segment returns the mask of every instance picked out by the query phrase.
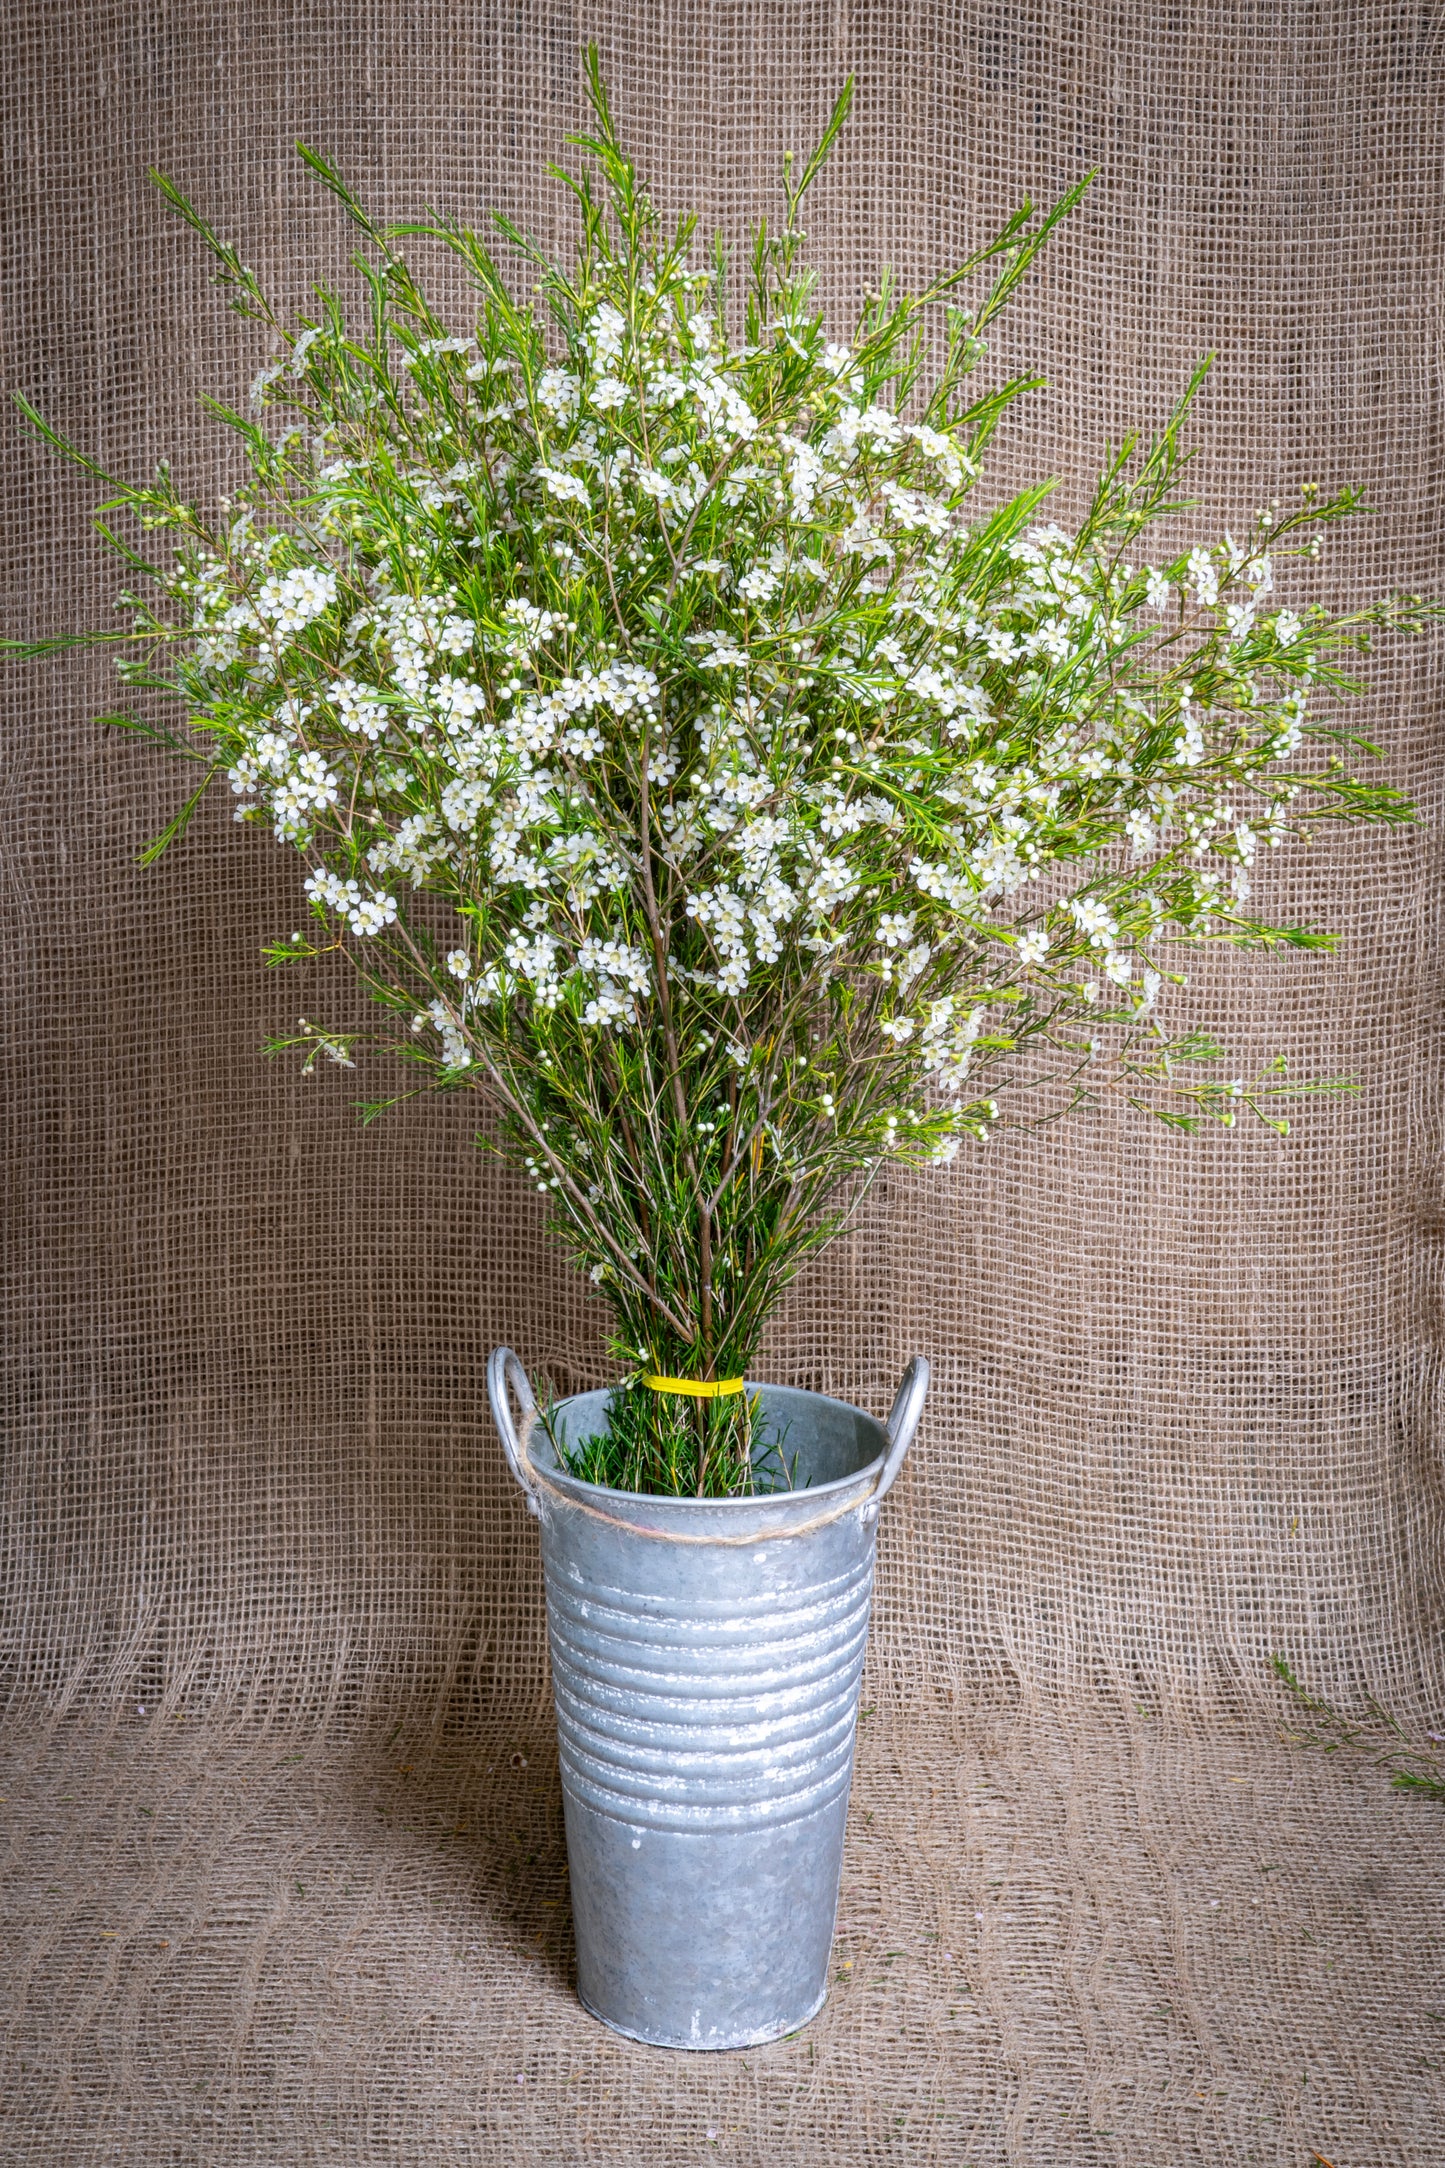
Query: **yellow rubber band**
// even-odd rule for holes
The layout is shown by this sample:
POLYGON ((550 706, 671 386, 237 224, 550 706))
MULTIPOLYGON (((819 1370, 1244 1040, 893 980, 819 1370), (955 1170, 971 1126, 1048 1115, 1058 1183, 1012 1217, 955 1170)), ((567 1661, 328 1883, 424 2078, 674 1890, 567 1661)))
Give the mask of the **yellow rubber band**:
POLYGON ((745 1381, 742 1377, 713 1381, 693 1380, 657 1375, 643 1375, 638 1382, 656 1392, 707 1399, 731 1396, 743 1392, 745 1381))

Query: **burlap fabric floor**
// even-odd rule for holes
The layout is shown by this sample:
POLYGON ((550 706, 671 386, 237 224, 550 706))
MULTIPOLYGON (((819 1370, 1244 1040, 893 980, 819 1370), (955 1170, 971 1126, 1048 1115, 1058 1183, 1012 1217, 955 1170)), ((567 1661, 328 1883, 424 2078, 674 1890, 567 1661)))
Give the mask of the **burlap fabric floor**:
POLYGON ((532 1713, 430 1749, 401 1731, 254 1740, 150 1713, 49 1743, 14 1739, 5 1784, 22 1829, 4 1873, 7 1916, 22 1929, 1 2160, 219 2168, 244 2163, 569 2163, 754 2168, 840 2162, 1154 2164, 1436 2163, 1440 2156, 1444 2014, 1438 1805, 1384 1795, 1377 1775, 1313 1765, 1230 1726, 1190 1736, 1171 1726, 980 1704, 966 1712, 883 1707, 864 1721, 830 2001, 804 2034, 765 2050, 705 2058, 643 2049, 606 2032, 574 2003, 557 1773, 546 1719, 532 1713))
MULTIPOLYGON (((1285 1748, 1271 1651, 1351 1708, 1373 1692, 1414 1728, 1444 1730, 1442 1464, 1434 1413, 1440 1307, 1438 822, 1399 839, 1345 839, 1271 873, 1280 906, 1341 928, 1341 957, 1201 966, 1189 998, 1249 1065, 1283 1050, 1299 1074, 1357 1073, 1359 1101, 1303 1113, 1293 1138, 1170 1139, 1107 1107, 1063 1130, 1007 1137, 939 1181, 881 1184, 856 1232, 798 1288, 767 1355, 770 1374, 882 1407, 913 1348, 934 1357, 938 1383, 922 1438, 889 1506, 833 1995, 805 2036, 741 2058, 669 2058, 613 2040, 574 2005, 534 1542, 484 1415, 484 1356, 503 1337, 565 1385, 601 1377, 597 1319, 453 1103, 416 1106, 359 1135, 339 1073, 306 1084, 256 1050, 298 1011, 339 1018, 347 990, 264 973, 259 943, 296 923, 296 869, 217 806, 155 871, 133 863, 180 784, 89 723, 114 697, 105 669, 66 661, 5 679, 6 1016, 5 1905, 0 2160, 30 2164, 865 2162, 1435 2164, 1445 2130, 1445 1824, 1361 1759, 1285 1748)), ((1303 479, 1359 482, 1382 511, 1329 551, 1316 592, 1439 587, 1443 33, 1428 0, 1157 9, 1057 4, 571 4, 19 2, 4 21, 6 381, 127 472, 170 452, 198 488, 223 482, 195 394, 240 399, 265 349, 234 320, 144 182, 153 162, 185 184, 284 295, 343 262, 347 239, 288 153, 298 134, 333 156, 385 214, 498 205, 552 241, 564 226, 540 165, 580 117, 577 49, 592 32, 657 193, 737 235, 853 68, 860 110, 810 220, 827 300, 842 316, 884 265, 931 271, 1030 189, 1045 195, 1097 164, 1101 179, 995 345, 991 365, 1050 377, 1003 445, 1004 474, 1058 473, 1066 518, 1105 439, 1160 414, 1198 351, 1222 353, 1199 418, 1201 525, 1235 524, 1303 479)), ((86 537, 87 487, 13 437, 0 486, 7 630, 103 622, 116 581, 86 537)), ((1369 721, 1392 745, 1392 773, 1439 814, 1441 642, 1380 660, 1369 721)))

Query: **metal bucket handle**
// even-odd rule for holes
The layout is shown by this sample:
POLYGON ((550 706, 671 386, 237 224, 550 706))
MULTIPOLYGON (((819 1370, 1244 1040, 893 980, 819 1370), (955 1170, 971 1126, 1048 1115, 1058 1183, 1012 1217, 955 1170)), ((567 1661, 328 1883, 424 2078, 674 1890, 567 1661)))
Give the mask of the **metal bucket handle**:
POLYGON ((885 1426, 886 1435, 889 1441, 888 1451, 870 1502, 877 1506, 896 1480, 917 1429, 930 1383, 931 1367, 926 1358, 916 1355, 909 1361, 885 1426))
MULTIPOLYGON (((518 1357, 507 1347, 498 1347, 489 1358, 487 1376, 490 1405, 510 1469, 528 1501, 529 1510, 540 1519, 543 1510, 537 1485, 531 1479, 532 1470, 512 1415, 509 1387, 515 1391, 522 1413, 524 1435, 537 1406, 527 1375, 518 1357)), ((866 1500, 865 1511, 873 1516, 896 1479, 914 1437, 929 1387, 931 1371, 928 1359, 915 1355, 908 1364, 884 1428, 889 1445, 877 1480, 866 1500)))
POLYGON ((525 1428, 535 1412, 535 1398, 521 1361, 509 1347, 496 1348, 489 1359, 487 1374, 489 1400, 493 1416, 511 1472, 527 1498, 529 1510, 540 1519, 542 1510, 536 1486, 529 1480, 519 1435, 512 1416, 509 1386, 515 1390, 525 1428))

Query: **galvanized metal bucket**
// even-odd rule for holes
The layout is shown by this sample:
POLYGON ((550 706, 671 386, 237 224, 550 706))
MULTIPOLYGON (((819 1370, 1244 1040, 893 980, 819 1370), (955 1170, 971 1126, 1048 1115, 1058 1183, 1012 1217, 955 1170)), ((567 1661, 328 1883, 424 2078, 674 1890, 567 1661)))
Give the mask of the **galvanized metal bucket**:
MULTIPOLYGON (((749 1499, 701 1500, 617 1492, 565 1473, 534 1414, 533 1396, 516 1355, 499 1348, 489 1362, 490 1401, 509 1463, 540 1523, 581 2002, 611 2028, 649 2044, 707 2050, 750 2046, 796 2031, 823 2005, 836 1912, 879 1509, 913 1438, 930 1380, 926 1360, 911 1361, 886 1425, 844 1402, 791 1388, 749 1385, 786 1439, 795 1488, 749 1499)), ((597 1391, 562 1402, 553 1421, 567 1446, 606 1429, 608 1394, 597 1391)))

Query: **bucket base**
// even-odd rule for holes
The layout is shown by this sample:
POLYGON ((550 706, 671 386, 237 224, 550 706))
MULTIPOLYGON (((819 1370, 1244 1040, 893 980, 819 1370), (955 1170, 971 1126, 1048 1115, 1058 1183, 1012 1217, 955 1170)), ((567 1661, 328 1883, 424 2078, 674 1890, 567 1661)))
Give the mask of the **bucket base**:
POLYGON ((579 1990, 577 1998, 587 2012, 615 2033, 641 2044, 667 2049, 704 2053, 737 2051, 766 2044, 795 2035, 817 2016, 827 2000, 826 1985, 815 2004, 800 2017, 756 2030, 740 2033, 735 2037, 700 2040, 688 2037, 665 2037, 636 2030, 615 2021, 593 2006, 579 1990))
POLYGON ((824 1807, 779 1827, 683 1832, 623 1821, 579 1799, 563 1766, 564 1796, 579 1997, 591 2013, 622 2035, 657 2046, 698 2050, 740 2048, 787 2036, 814 2016, 827 1995, 847 1799, 842 1790, 824 1807))

